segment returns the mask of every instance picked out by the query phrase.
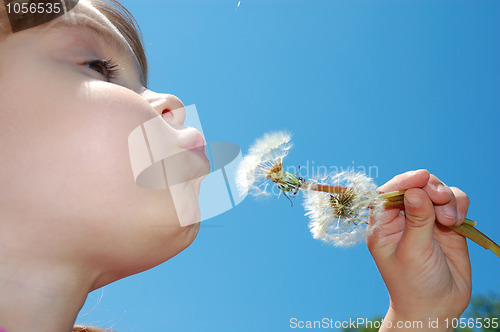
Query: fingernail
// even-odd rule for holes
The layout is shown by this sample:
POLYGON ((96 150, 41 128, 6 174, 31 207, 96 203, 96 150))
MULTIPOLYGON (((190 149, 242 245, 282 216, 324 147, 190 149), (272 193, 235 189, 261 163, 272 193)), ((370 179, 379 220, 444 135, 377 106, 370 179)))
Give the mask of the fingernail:
POLYGON ((447 189, 445 185, 441 182, 437 183, 431 183, 427 184, 433 189, 439 192, 443 192, 447 191, 447 189))
POLYGON ((437 190, 441 192, 447 192, 448 190, 444 184, 443 183, 439 183, 437 186, 437 190))
POLYGON ((457 221, 457 213, 456 209, 448 207, 445 207, 443 210, 444 215, 449 219, 457 221))
POLYGON ((405 195, 405 199, 408 204, 414 206, 420 206, 422 203, 422 199, 420 195, 405 195))

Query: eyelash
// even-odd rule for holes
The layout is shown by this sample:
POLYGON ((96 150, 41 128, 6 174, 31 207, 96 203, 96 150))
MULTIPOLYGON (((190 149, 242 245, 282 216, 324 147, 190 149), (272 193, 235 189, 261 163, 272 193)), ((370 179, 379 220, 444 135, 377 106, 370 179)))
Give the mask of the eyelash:
POLYGON ((112 79, 116 77, 118 73, 118 64, 111 60, 100 59, 98 60, 94 60, 84 64, 86 66, 91 69, 94 67, 99 69, 98 70, 94 70, 103 76, 105 77, 108 82, 112 79))

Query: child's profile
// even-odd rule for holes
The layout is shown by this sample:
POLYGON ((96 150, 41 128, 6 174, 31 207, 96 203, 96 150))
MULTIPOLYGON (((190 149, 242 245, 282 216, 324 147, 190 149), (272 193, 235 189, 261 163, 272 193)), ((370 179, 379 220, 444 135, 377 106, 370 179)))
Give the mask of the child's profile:
MULTIPOLYGON (((3 157, 0 167, 0 331, 17 332, 40 331, 48 332, 103 331, 89 327, 73 326, 89 292, 126 277, 152 268, 168 260, 189 246, 198 235, 200 218, 198 203, 200 185, 210 165, 196 153, 182 154, 182 170, 196 176, 185 184, 175 200, 182 200, 185 211, 178 213, 170 190, 148 190, 135 184, 130 163, 128 137, 138 126, 159 115, 164 121, 164 137, 172 154, 180 154, 194 141, 204 144, 193 130, 184 126, 185 112, 182 100, 167 92, 154 92, 147 88, 148 66, 139 31, 130 13, 116 0, 80 0, 68 13, 45 23, 17 32, 12 31, 4 2, 0 5, 0 153, 3 157)), ((383 217, 383 225, 367 239, 368 247, 387 286, 391 299, 386 320, 422 320, 460 317, 469 302, 471 291, 470 263, 465 239, 460 235, 445 230, 439 225, 459 225, 465 218, 469 201, 467 195, 458 188, 449 187, 425 170, 402 173, 381 187, 381 191, 407 190, 405 211, 387 211, 383 217)))
MULTIPOLYGON (((46 330, 59 331, 70 330, 76 314, 85 301, 86 293, 125 276, 148 269, 172 257, 189 245, 197 235, 199 224, 195 222, 185 228, 180 226, 169 192, 146 190, 136 185, 131 172, 127 138, 134 128, 158 114, 169 124, 168 140, 173 153, 182 151, 182 142, 189 140, 190 130, 183 127, 184 115, 182 102, 174 95, 157 93, 146 89, 147 64, 138 33, 127 13, 117 2, 81 1, 68 14, 36 27, 15 33, 10 33, 4 5, 0 6, 2 29, 0 55, 2 59, 0 93, 2 104, 2 154, 11 156, 2 165, 3 190, 9 195, 2 195, 2 254, 16 252, 25 263, 20 266, 14 261, 2 263, 2 299, 9 299, 9 308, 23 308, 24 313, 5 315, 9 310, 2 306, 0 310, 1 325, 10 331, 26 331, 31 324, 53 326, 46 330), (44 297, 43 312, 34 308, 42 304, 29 298, 36 295, 44 297), (46 313, 60 311, 56 320, 46 313), (57 290, 57 299, 48 294, 57 290), (169 227, 149 227, 152 223, 169 227), (63 303, 70 298, 73 306, 63 303)), ((184 187, 184 199, 195 211, 201 178, 184 187)), ((193 172, 203 172, 207 165, 197 156, 184 155, 186 167, 193 172)))

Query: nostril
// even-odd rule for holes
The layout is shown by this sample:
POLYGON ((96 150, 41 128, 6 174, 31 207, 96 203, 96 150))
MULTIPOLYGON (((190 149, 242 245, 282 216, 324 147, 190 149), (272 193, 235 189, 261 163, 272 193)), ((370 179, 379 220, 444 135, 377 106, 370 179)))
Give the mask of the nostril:
POLYGON ((172 111, 168 110, 170 109, 165 109, 164 111, 163 109, 162 115, 163 119, 169 121, 171 121, 173 118, 174 117, 172 111))

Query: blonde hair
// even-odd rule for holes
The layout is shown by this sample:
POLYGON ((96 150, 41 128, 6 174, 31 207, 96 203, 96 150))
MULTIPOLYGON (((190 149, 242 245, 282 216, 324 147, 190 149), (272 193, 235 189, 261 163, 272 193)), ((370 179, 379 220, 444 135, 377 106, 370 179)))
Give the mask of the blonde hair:
MULTIPOLYGON (((89 3, 106 17, 118 30, 124 37, 131 47, 139 63, 144 79, 144 84, 147 85, 148 69, 147 60, 142 40, 142 35, 136 21, 128 10, 120 3, 116 0, 89 0, 89 3)), ((12 32, 12 30, 3 0, 0 0, 0 40, 12 32)), ((109 329, 104 329, 75 325, 72 332, 114 332, 109 329)), ((38 0, 15 0, 12 2, 27 3, 33 3, 38 0)))
MULTIPOLYGON (((136 21, 130 12, 117 0, 88 0, 88 2, 108 19, 117 29, 123 36, 130 46, 138 61, 144 80, 144 85, 147 86, 148 69, 148 65, 142 39, 142 34, 136 21)), ((8 34, 13 32, 9 21, 3 0, 0 0, 0 40, 8 34)), ((13 3, 36 3, 38 0, 13 0, 13 3)))

